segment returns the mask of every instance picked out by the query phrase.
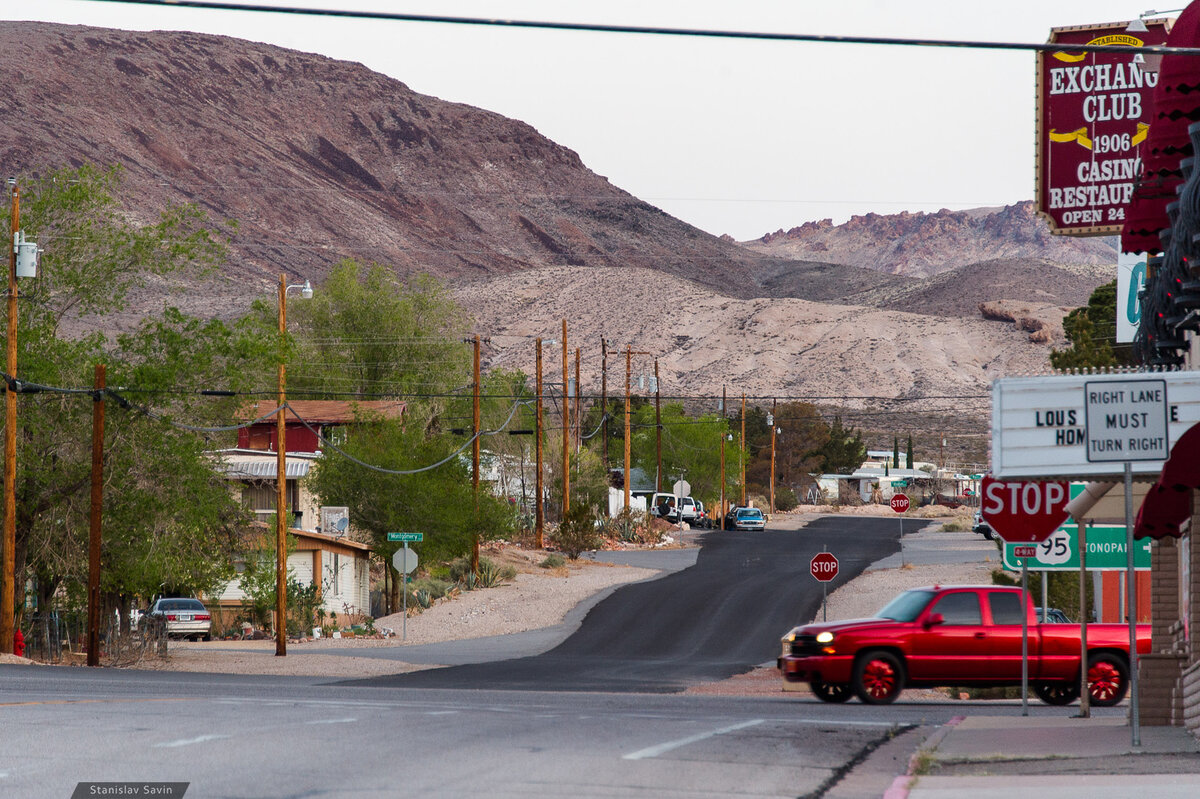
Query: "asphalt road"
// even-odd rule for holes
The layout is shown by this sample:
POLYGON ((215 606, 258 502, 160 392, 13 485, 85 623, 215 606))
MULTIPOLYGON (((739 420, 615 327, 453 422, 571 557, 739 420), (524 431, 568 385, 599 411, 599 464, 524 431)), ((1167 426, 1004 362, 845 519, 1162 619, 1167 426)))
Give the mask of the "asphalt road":
MULTIPOLYGON (((781 632, 815 612, 822 592, 807 570, 812 555, 826 547, 842 561, 839 583, 897 548, 898 520, 831 517, 801 530, 776 529, 757 534, 712 532, 694 565, 649 582, 620 589, 591 610, 576 633, 543 656, 415 674, 419 679, 332 682, 326 679, 0 665, 0 797, 70 797, 82 782, 188 782, 187 797, 455 797, 483 793, 497 797, 819 797, 838 782, 831 796, 880 796, 916 748, 922 731, 969 710, 963 702, 901 700, 891 706, 827 705, 805 695, 717 696, 672 693, 691 681, 713 679, 774 658, 781 632), (858 763, 849 784, 838 780, 858 763), (441 674, 444 688, 426 677, 441 674)), ((1019 703, 989 703, 987 714, 1018 714, 1019 703)), ((1033 715, 1062 714, 1062 709, 1034 706, 1033 715)))
MULTIPOLYGON (((657 579, 623 587, 592 608, 576 632, 552 650, 535 656, 354 681, 353 685, 422 688, 470 688, 508 690, 638 692, 677 692, 692 684, 723 679, 776 659, 781 634, 798 622, 812 618, 821 605, 821 587, 808 570, 813 554, 827 550, 836 554, 840 563, 839 576, 829 584, 829 591, 858 575, 870 564, 899 551, 900 519, 844 516, 821 518, 800 529, 771 528, 761 532, 710 531, 702 536, 703 545, 693 566, 657 579)), ((928 522, 908 519, 906 530, 911 533, 928 522)))

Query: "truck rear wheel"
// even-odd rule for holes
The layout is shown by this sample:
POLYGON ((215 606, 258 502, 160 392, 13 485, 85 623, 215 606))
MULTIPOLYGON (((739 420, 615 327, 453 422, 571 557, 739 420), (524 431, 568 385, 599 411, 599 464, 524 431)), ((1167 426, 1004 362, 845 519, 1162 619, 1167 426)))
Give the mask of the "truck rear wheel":
POLYGON ((1128 666, 1122 656, 1110 653, 1100 653, 1089 656, 1087 679, 1090 703, 1102 707, 1114 706, 1123 699, 1128 689, 1128 666))
POLYGON ((1040 700, 1049 705, 1056 706, 1068 705, 1079 697, 1079 688, 1077 683, 1035 683, 1032 688, 1040 700))
POLYGON ((851 684, 855 693, 865 704, 889 704, 897 699, 904 687, 906 678, 904 667, 899 658, 887 651, 875 650, 866 653, 859 657, 854 666, 851 684))

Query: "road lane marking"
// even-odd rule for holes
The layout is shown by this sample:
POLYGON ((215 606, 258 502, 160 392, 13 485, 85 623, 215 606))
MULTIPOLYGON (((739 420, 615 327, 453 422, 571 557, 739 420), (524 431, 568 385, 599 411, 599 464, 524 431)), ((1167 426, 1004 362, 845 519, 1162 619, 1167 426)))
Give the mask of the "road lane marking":
POLYGON ((153 748, 172 748, 179 747, 221 739, 229 738, 230 736, 213 734, 200 736, 190 739, 183 739, 155 744, 153 748))
POLYGON ((349 717, 348 718, 321 720, 312 720, 304 723, 308 725, 352 723, 357 722, 357 718, 349 717))
POLYGON ((623 756, 627 760, 637 760, 656 757, 669 751, 701 741, 757 725, 762 723, 763 719, 756 719, 701 733, 686 738, 661 744, 643 749, 623 756))
POLYGON ((0 707, 11 707, 53 705, 89 704, 151 703, 156 702, 172 702, 201 701, 197 699, 185 698, 143 698, 131 699, 122 698, 118 699, 76 699, 38 700, 19 702, 10 702, 0 703, 0 707))

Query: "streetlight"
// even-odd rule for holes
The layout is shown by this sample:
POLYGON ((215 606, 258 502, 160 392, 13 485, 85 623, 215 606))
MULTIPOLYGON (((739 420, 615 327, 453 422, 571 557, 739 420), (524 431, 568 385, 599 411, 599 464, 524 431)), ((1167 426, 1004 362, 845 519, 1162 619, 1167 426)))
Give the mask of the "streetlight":
POLYGON ((276 611, 276 656, 286 656, 286 532, 287 528, 286 473, 285 392, 286 369, 283 348, 286 332, 286 295, 289 290, 299 289, 302 299, 312 299, 313 290, 308 279, 302 284, 287 285, 287 275, 281 274, 279 279, 278 300, 278 320, 280 339, 280 351, 278 369, 277 442, 276 551, 277 564, 276 585, 277 596, 276 611))

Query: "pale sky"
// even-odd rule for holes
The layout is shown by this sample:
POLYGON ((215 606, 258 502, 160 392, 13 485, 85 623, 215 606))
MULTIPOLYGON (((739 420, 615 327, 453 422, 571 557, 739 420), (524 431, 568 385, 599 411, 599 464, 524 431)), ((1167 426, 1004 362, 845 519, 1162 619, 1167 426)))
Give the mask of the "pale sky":
MULTIPOLYGON (((936 211, 1015 203, 1034 195, 1035 57, 1033 52, 755 41, 518 29, 143 6, 85 0, 5 1, 0 20, 29 19, 137 30, 174 29, 229 35, 362 63, 420 92, 520 119, 580 155, 585 165, 619 187, 704 230, 744 240, 827 217, 839 223, 856 214, 936 211)), ((495 18, 769 32, 1042 43, 1052 27, 1125 21, 1147 10, 1142 5, 1094 0, 1008 0, 986 4, 961 0, 839 0, 821 3, 800 0, 465 0, 240 0, 259 4, 495 18)))

